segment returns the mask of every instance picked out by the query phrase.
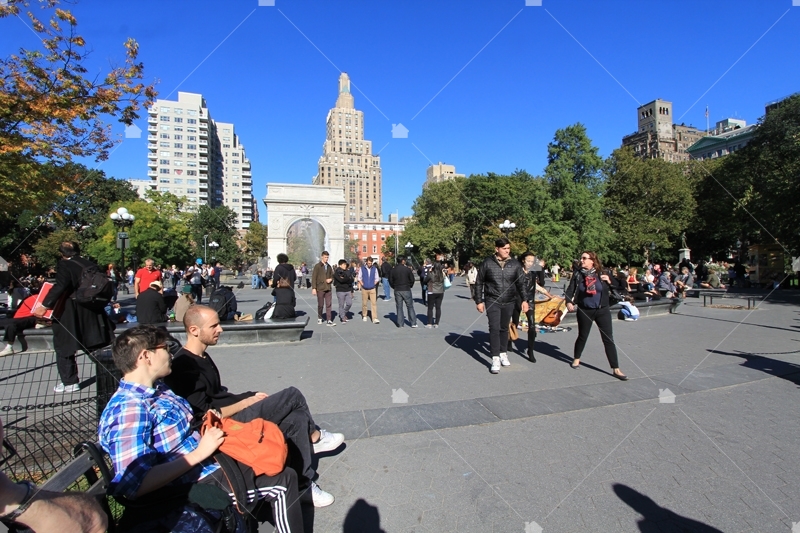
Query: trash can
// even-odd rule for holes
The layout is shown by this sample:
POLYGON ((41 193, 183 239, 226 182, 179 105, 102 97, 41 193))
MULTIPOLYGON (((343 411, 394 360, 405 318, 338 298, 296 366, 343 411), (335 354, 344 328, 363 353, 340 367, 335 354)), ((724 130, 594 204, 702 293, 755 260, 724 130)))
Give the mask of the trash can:
POLYGON ((107 347, 96 351, 92 353, 92 358, 94 359, 96 367, 96 385, 97 395, 96 399, 97 417, 98 422, 103 411, 108 402, 117 389, 122 375, 120 371, 115 365, 113 360, 111 347, 107 347))

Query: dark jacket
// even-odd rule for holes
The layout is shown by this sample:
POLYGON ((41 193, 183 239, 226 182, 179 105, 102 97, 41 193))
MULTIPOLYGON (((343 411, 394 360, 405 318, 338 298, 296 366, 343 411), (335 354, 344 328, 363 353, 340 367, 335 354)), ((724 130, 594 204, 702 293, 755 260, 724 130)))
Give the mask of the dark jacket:
POLYGON ((230 393, 221 383, 219 372, 213 361, 207 353, 202 358, 183 348, 175 356, 172 362, 172 372, 164 378, 164 383, 177 394, 187 400, 191 406, 195 416, 193 422, 198 425, 202 422, 202 418, 208 409, 226 407, 246 398, 253 396, 255 392, 247 392, 239 394, 230 393))
MULTIPOLYGON (((580 269, 573 275, 565 292, 565 300, 579 307, 584 307, 583 302, 588 296, 585 291, 584 275, 580 269)), ((598 278, 597 283, 600 290, 600 308, 608 307, 610 304, 609 300, 610 286, 607 282, 599 280, 601 273, 597 273, 598 278)))
POLYGON ((485 259, 478 268, 478 273, 476 284, 475 300, 477 304, 489 301, 505 304, 513 303, 519 298, 526 302, 529 298, 525 282, 525 275, 524 270, 520 262, 510 257, 503 268, 494 255, 485 259))
POLYGON ((277 288, 272 290, 272 295, 276 297, 275 310, 272 315, 271 319, 287 319, 296 317, 296 297, 293 288, 277 288))
POLYGON ((383 261, 381 264, 380 273, 382 278, 390 278, 390 276, 393 270, 393 268, 390 262, 388 261, 383 261))
POLYGON ((74 293, 79 285, 83 268, 91 264, 88 260, 78 257, 70 259, 63 259, 58 262, 54 286, 48 293, 43 302, 44 307, 51 309, 58 309, 57 303, 63 299, 63 307, 58 314, 54 314, 53 341, 56 351, 66 354, 71 354, 78 350, 91 351, 98 348, 110 345, 113 340, 114 325, 102 308, 93 309, 75 302, 74 293))
POLYGON ((318 291, 331 291, 331 284, 326 282, 326 279, 333 278, 333 267, 329 264, 324 264, 320 262, 313 267, 311 283, 312 289, 316 289, 318 291))
POLYGON ((287 263, 283 263, 278 265, 274 270, 272 279, 273 281, 273 286, 277 286, 277 282, 282 278, 287 279, 293 287, 296 283, 296 273, 294 268, 291 264, 287 263))
POLYGON ((333 285, 337 292, 353 292, 354 277, 350 268, 343 269, 338 267, 334 270, 333 279, 333 285))
POLYGON ((404 264, 397 264, 391 271, 388 277, 390 285, 395 291, 410 291, 414 285, 415 279, 412 270, 404 264))
POLYGON ((167 318, 166 314, 167 308, 164 298, 158 291, 151 288, 148 288, 140 293, 136 300, 136 315, 138 324, 157 324, 166 322, 167 318))
POLYGON ((424 283, 427 287, 427 293, 437 294, 444 293, 444 279, 447 273, 444 267, 441 263, 435 262, 425 275, 424 283))

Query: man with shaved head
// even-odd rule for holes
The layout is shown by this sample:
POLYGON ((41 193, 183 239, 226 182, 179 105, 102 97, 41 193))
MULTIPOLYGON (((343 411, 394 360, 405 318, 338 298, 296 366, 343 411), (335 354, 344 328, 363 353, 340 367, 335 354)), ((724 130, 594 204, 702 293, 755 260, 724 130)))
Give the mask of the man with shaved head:
POLYGON ((207 410, 216 409, 224 416, 242 422, 260 418, 277 424, 283 432, 289 446, 289 464, 298 474, 298 483, 301 493, 310 488, 315 507, 324 507, 333 503, 334 497, 320 488, 313 480, 316 474, 312 462, 312 455, 336 450, 343 442, 345 437, 340 433, 331 433, 315 425, 305 398, 297 388, 290 387, 271 395, 260 392, 231 393, 222 385, 218 369, 206 351, 208 347, 216 345, 223 330, 216 311, 206 306, 194 305, 187 310, 183 320, 187 336, 186 344, 176 355, 172 364, 172 373, 164 379, 170 388, 189 402, 197 420, 201 420, 207 410))

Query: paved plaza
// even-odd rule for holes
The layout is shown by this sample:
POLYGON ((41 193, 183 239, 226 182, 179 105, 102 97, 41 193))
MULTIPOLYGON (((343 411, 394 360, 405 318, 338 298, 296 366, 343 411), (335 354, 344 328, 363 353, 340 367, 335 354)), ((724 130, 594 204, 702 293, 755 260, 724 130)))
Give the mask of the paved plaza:
MULTIPOLYGON (((394 324, 395 301, 379 302, 380 325, 360 321, 360 296, 356 292, 353 321, 333 328, 316 324, 316 300, 307 289, 298 291, 298 309, 312 317, 301 343, 216 348, 211 351, 227 385, 234 390, 274 391, 294 385, 306 395, 318 425, 345 433, 348 439, 343 452, 319 459, 320 485, 337 497, 332 507, 316 510, 314 531, 321 532, 636 532, 791 532, 793 521, 800 522, 800 418, 797 407, 800 378, 800 295, 778 291, 756 310, 703 308, 701 300, 691 299, 674 314, 613 324, 622 369, 632 379, 623 383, 611 377, 598 332, 593 330, 579 370, 569 368, 576 331, 540 335, 536 346, 537 364, 517 354, 510 357, 512 366, 490 375, 486 317, 477 313, 461 277, 445 295, 440 329, 397 329, 394 324)), ((268 298, 268 290, 237 290, 241 310, 253 311, 268 298)), ((417 300, 417 315, 422 318, 425 310, 417 300)))

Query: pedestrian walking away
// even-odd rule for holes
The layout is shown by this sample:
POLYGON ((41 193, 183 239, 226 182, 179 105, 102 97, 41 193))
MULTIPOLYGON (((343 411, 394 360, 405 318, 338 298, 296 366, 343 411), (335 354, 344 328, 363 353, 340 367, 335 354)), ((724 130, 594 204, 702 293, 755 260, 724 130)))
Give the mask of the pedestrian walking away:
POLYGON ((393 269, 391 264, 388 259, 384 257, 381 262, 380 268, 381 278, 381 283, 383 287, 384 293, 384 301, 388 301, 391 300, 391 291, 390 276, 393 269))
POLYGON ((417 321, 413 303, 412 288, 415 281, 413 272, 406 264, 406 258, 400 257, 397 263, 392 270, 389 277, 389 283, 394 290, 396 304, 397 326, 403 328, 405 320, 403 306, 407 309, 412 328, 417 328, 417 321))
POLYGON ((338 266, 334 272, 333 277, 333 285, 336 290, 338 305, 338 317, 342 323, 348 323, 348 314, 353 302, 353 292, 354 276, 345 259, 340 259, 338 266))
POLYGON ((372 324, 378 324, 379 320, 377 310, 377 305, 376 288, 380 279, 378 269, 374 266, 372 257, 366 257, 366 264, 359 267, 357 281, 361 292, 362 304, 362 319, 364 322, 368 321, 367 310, 367 302, 371 302, 372 324))
POLYGON ((444 295, 444 280, 447 273, 445 267, 442 263, 442 255, 436 254, 435 261, 427 272, 424 283, 427 285, 427 321, 426 328, 438 328, 441 320, 441 307, 444 295))
POLYGON ((516 299, 521 300, 521 311, 527 313, 529 297, 525 285, 525 276, 521 263, 510 256, 510 241, 503 237, 495 240, 495 254, 485 259, 478 269, 475 300, 478 312, 486 312, 489 324, 491 365, 490 372, 497 375, 501 366, 510 366, 506 351, 508 342, 508 330, 516 299))
POLYGON ((580 360, 593 323, 597 323, 599 329, 601 333, 606 355, 614 376, 621 380, 628 380, 627 376, 621 372, 619 368, 617 352, 613 337, 612 326, 612 319, 609 307, 610 277, 603 270, 602 264, 595 252, 586 251, 582 253, 580 258, 581 268, 575 272, 565 293, 569 313, 577 310, 578 334, 574 348, 574 358, 571 366, 574 370, 580 367, 580 360))
POLYGON ((318 319, 318 324, 323 324, 323 304, 325 309, 325 319, 328 326, 336 326, 332 319, 332 296, 333 268, 328 264, 329 254, 327 251, 323 251, 321 255, 320 262, 314 266, 311 279, 312 289, 312 295, 316 295, 317 299, 318 319))

